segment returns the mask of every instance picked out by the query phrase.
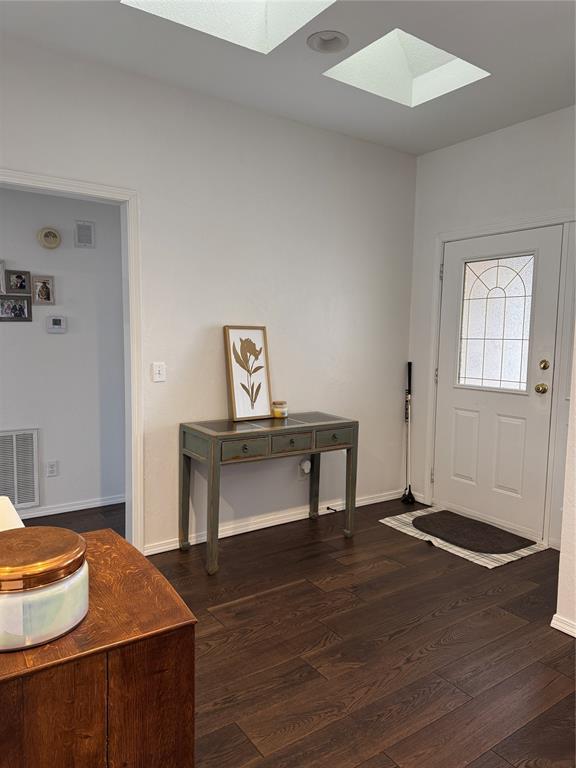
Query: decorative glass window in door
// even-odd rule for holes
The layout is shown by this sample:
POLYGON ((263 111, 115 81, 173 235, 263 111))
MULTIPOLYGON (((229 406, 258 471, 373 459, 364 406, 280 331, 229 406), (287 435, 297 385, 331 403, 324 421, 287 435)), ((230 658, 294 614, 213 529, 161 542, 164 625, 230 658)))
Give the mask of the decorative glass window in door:
POLYGON ((534 255, 525 255, 466 262, 464 275, 458 384, 471 386, 526 391, 528 362, 534 259, 534 255))

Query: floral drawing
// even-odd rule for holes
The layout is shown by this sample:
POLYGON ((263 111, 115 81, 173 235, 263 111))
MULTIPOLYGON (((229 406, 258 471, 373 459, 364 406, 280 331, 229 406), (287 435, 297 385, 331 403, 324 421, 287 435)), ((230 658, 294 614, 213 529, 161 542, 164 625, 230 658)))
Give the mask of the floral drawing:
POLYGON ((240 350, 239 352, 234 341, 233 346, 233 355, 236 362, 246 373, 246 385, 242 381, 240 385, 250 400, 252 410, 253 409, 261 390, 261 383, 255 384, 253 377, 256 373, 262 370, 265 366, 257 364, 262 352, 262 346, 259 350, 252 339, 248 338, 244 339, 240 338, 240 350))

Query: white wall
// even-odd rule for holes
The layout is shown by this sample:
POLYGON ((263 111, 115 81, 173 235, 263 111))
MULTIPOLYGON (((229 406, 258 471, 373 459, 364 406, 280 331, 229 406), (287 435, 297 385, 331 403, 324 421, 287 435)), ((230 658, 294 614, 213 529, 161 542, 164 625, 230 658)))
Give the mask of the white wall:
MULTIPOLYGON (((177 423, 224 416, 227 409, 222 324, 264 324, 268 327, 273 397, 288 399, 291 410, 320 409, 360 420, 359 498, 367 498, 402 489, 402 393, 408 334, 415 169, 415 158, 370 144, 256 112, 66 55, 7 41, 3 50, 2 144, 0 162, 4 167, 134 188, 141 197, 145 446, 145 542, 173 544, 177 531, 177 423), (168 363, 168 382, 151 384, 148 365, 154 360, 168 363)), ((222 482, 222 520, 226 522, 304 505, 307 498, 307 484, 298 481, 295 461, 285 460, 225 469, 222 482)), ((325 457, 320 498, 335 499, 343 496, 343 455, 325 457)), ((194 531, 205 531, 202 483, 197 483, 194 531)))
MULTIPOLYGON (((421 494, 425 487, 425 452, 431 436, 428 407, 433 389, 434 341, 436 332, 434 299, 438 284, 436 238, 441 233, 468 232, 505 221, 517 221, 561 210, 574 211, 574 109, 570 108, 553 113, 444 149, 418 157, 410 337, 410 356, 415 365, 414 398, 414 487, 421 494)), ((560 510, 557 505, 553 512, 551 534, 555 541, 559 540, 560 510)))
POLYGON ((22 516, 77 508, 115 501, 124 494, 124 408, 120 210, 114 206, 18 191, 0 190, 0 257, 9 269, 20 268, 36 275, 54 275, 56 304, 52 306, 34 306, 32 323, 0 323, 0 429, 39 428, 40 480, 40 507, 22 511, 22 516), (91 250, 74 248, 74 220, 94 221, 96 226, 96 247, 91 250), (48 250, 41 247, 36 238, 37 230, 47 225, 56 227, 63 236, 59 249, 48 250), (68 332, 61 336, 46 333, 46 318, 55 313, 68 318, 68 332), (59 461, 59 477, 45 478, 45 461, 59 461))
POLYGON ((573 360, 571 395, 572 406, 570 410, 564 503, 564 511, 562 523, 562 547, 559 568, 559 584, 557 610, 551 625, 576 637, 576 344, 575 344, 573 360))

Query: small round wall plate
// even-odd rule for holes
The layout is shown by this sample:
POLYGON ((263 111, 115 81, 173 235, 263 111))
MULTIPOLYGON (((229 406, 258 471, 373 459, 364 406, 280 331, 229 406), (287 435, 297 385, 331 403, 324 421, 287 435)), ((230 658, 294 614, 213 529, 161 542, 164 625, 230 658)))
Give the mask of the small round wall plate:
POLYGON ((49 249, 56 249, 61 243, 61 237, 59 232, 54 227, 44 227, 38 231, 37 236, 38 240, 43 247, 49 249))

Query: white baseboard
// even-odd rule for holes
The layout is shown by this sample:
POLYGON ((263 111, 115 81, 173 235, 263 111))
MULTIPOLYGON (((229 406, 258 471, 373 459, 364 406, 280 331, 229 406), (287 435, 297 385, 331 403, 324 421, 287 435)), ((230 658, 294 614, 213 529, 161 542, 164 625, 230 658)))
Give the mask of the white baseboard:
POLYGON ((108 497, 92 499, 55 505, 35 507, 32 509, 27 509, 17 512, 22 519, 29 519, 44 516, 88 509, 123 503, 125 502, 125 495, 118 495, 108 497))
POLYGON ((558 614, 555 614, 551 622, 551 626, 556 629, 565 633, 573 637, 576 637, 576 621, 570 620, 563 617, 558 614))
MULTIPOLYGON (((283 524, 307 518, 309 514, 309 506, 303 506, 275 512, 267 515, 252 516, 226 523, 221 523, 219 531, 219 538, 224 538, 251 531, 283 524)), ((388 501, 400 498, 403 492, 401 489, 380 494, 358 497, 356 501, 357 507, 388 501)), ((150 555, 177 549, 179 545, 179 539, 176 538, 144 545, 144 555, 150 555)), ((319 507, 319 514, 324 515, 344 507, 344 499, 337 499, 321 503, 319 507)), ((205 542, 207 537, 206 530, 190 535, 189 540, 191 545, 205 542)))
POLYGON ((559 538, 550 537, 548 541, 549 548, 553 548, 559 551, 561 547, 561 543, 559 538))

